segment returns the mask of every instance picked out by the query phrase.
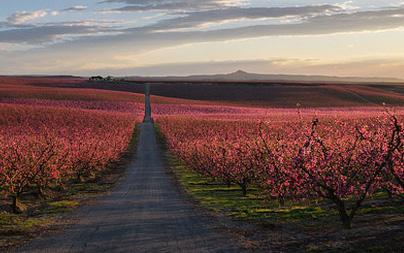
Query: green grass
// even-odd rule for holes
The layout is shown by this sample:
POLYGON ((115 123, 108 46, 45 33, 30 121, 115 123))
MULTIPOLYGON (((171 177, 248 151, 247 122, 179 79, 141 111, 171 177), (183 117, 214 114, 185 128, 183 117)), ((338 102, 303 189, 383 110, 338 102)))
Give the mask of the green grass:
POLYGON ((404 214, 404 207, 403 205, 393 206, 383 206, 369 205, 371 206, 366 206, 362 207, 359 211, 359 214, 404 214))
POLYGON ((48 217, 31 217, 27 215, 23 214, 12 214, 4 213, 0 215, 0 225, 2 233, 5 233, 10 235, 17 234, 23 234, 33 230, 37 230, 41 228, 49 226, 54 223, 54 218, 48 217))
POLYGON ((80 206, 80 202, 72 200, 62 200, 58 201, 52 201, 54 202, 47 203, 46 207, 39 211, 39 213, 44 214, 49 214, 66 213, 70 212, 74 210, 78 207, 80 206))
MULTIPOLYGON (((314 219, 326 216, 338 214, 335 211, 327 210, 317 206, 294 206, 290 208, 279 208, 278 201, 267 201, 258 195, 258 191, 253 188, 249 189, 247 196, 244 197, 239 187, 234 185, 228 186, 212 182, 211 180, 200 175, 195 172, 180 165, 173 165, 172 169, 181 187, 191 196, 195 199, 205 208, 212 211, 222 212, 232 217, 239 218, 257 219, 268 218, 279 219, 283 221, 296 221, 310 218, 314 219)), ((170 165, 177 164, 174 156, 168 155, 170 165)))

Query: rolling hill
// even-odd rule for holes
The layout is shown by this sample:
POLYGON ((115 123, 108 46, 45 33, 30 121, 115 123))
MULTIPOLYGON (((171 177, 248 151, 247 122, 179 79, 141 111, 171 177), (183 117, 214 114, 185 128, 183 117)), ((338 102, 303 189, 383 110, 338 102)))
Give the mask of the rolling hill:
POLYGON ((146 77, 136 76, 124 77, 127 79, 137 81, 159 81, 176 82, 174 81, 183 82, 251 82, 274 83, 278 82, 285 83, 320 83, 337 84, 360 83, 399 83, 404 84, 404 80, 396 78, 366 77, 339 77, 335 76, 305 75, 284 75, 262 74, 249 73, 241 70, 229 74, 207 75, 176 76, 158 77, 146 77))

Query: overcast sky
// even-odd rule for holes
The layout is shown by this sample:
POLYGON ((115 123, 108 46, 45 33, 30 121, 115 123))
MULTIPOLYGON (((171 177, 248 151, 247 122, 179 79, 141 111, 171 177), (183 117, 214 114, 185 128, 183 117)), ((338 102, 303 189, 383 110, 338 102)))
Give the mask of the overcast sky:
POLYGON ((176 75, 228 73, 241 69, 249 72, 275 74, 294 74, 356 76, 404 77, 404 2, 392 0, 321 1, 317 0, 102 0, 71 0, 58 1, 50 0, 0 0, 0 74, 16 74, 133 75, 176 75))

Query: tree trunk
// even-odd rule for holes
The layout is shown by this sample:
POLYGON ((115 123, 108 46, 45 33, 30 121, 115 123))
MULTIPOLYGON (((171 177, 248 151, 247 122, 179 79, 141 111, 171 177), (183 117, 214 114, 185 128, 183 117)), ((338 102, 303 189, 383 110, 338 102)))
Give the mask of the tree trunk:
POLYGON ((246 184, 238 184, 242 190, 242 191, 244 198, 247 194, 247 188, 246 184))
POLYGON ((342 220, 344 229, 351 229, 352 225, 352 217, 351 219, 348 215, 347 216, 345 211, 345 213, 341 213, 340 211, 341 222, 342 220))
POLYGON ((81 183, 85 181, 84 178, 83 173, 77 173, 76 181, 77 183, 81 183))
POLYGON ((281 195, 278 197, 278 201, 280 206, 284 206, 285 204, 284 197, 285 196, 281 195))
POLYGON ((14 210, 12 210, 14 214, 18 214, 22 212, 21 211, 19 201, 19 197, 17 196, 13 196, 12 199, 12 209, 14 210))
POLYGON ((353 215, 348 215, 345 205, 344 201, 334 194, 330 192, 329 191, 329 195, 326 197, 331 200, 336 204, 339 214, 341 220, 345 229, 351 229, 352 221, 354 213, 351 214, 353 215))
POLYGON ((340 200, 336 201, 338 202, 335 202, 337 206, 340 217, 341 220, 345 229, 351 229, 352 217, 349 216, 346 210, 346 208, 344 202, 340 200))
POLYGON ((43 188, 41 185, 38 185, 37 187, 38 193, 37 191, 38 195, 39 200, 40 199, 44 199, 44 195, 45 197, 44 193, 43 188))

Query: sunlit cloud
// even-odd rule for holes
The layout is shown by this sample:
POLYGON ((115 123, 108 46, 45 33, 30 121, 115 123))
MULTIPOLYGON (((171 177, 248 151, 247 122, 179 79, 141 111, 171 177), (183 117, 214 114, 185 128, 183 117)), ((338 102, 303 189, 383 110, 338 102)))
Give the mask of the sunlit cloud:
POLYGON ((196 0, 106 0, 101 3, 124 3, 128 5, 120 8, 115 9, 111 9, 111 11, 124 12, 129 12, 152 11, 170 11, 193 10, 203 10, 210 9, 225 8, 244 5, 248 3, 248 0, 235 0, 231 1, 227 0, 202 0, 204 1, 196 0))
POLYGON ((43 17, 47 15, 47 12, 42 10, 38 10, 40 11, 34 11, 30 12, 26 11, 19 11, 13 14, 9 17, 7 18, 7 22, 10 24, 20 24, 26 21, 34 19, 43 17))
POLYGON ((360 9, 360 7, 353 4, 355 2, 353 1, 348 1, 338 4, 334 4, 344 10, 356 10, 360 9))
POLYGON ((18 28, 0 31, 0 42, 5 43, 31 44, 38 44, 47 42, 51 42, 57 38, 68 35, 72 35, 95 34, 105 30, 102 27, 70 24, 70 25, 47 26, 43 26, 27 28, 18 28))
POLYGON ((87 9, 87 6, 81 5, 77 5, 75 6, 61 10, 62 11, 52 11, 51 15, 53 16, 60 15, 65 13, 78 11, 82 11, 87 9))
POLYGON ((317 5, 313 6, 292 7, 278 8, 234 8, 213 10, 194 12, 189 12, 183 13, 181 17, 163 20, 149 27, 160 31, 176 29, 191 28, 204 27, 204 25, 209 23, 214 24, 227 21, 238 20, 261 20, 277 18, 284 18, 308 16, 325 14, 326 13, 332 13, 343 11, 340 7, 333 5, 317 5))

